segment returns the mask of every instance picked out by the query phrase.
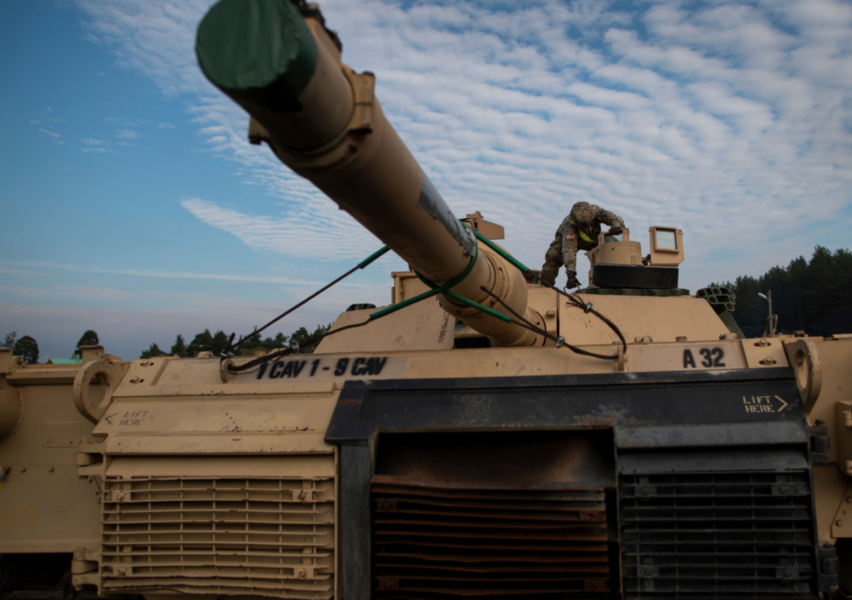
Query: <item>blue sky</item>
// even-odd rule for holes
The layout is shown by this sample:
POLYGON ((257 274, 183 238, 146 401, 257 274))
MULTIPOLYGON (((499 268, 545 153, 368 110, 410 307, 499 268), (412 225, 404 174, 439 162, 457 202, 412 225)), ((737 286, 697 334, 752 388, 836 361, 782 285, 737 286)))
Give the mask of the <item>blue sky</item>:
MULTIPOLYGON (((592 200, 624 217, 635 238, 647 245, 647 227, 656 224, 682 227, 687 257, 681 269, 681 285, 693 289, 743 274, 757 275, 802 255, 809 258, 815 245, 849 248, 852 207, 852 4, 829 0, 573 2, 401 2, 330 0, 321 4, 329 26, 339 31, 348 65, 376 73, 378 95, 389 118, 458 216, 477 210, 507 228, 506 248, 537 269, 555 228, 575 200, 592 200)), ((188 338, 205 328, 242 332, 267 320, 345 271, 382 245, 335 205, 277 163, 268 151, 245 142, 246 117, 201 77, 193 54, 194 30, 209 1, 7 0, 0 8, 0 201, 5 225, 0 241, 0 335, 13 331, 37 338, 43 358, 68 356, 85 329, 96 329, 108 352, 131 360, 152 342, 169 348, 178 332, 188 338)), ((389 256, 279 324, 283 333, 332 321, 350 302, 386 303, 390 296, 390 270, 404 270, 401 260, 389 256)))

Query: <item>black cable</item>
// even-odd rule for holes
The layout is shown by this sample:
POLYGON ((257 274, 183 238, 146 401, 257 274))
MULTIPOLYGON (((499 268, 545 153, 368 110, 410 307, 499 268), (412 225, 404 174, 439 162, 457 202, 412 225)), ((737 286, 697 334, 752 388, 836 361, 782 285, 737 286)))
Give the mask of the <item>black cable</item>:
POLYGON ((558 293, 568 298, 573 303, 575 307, 580 308, 595 315, 612 329, 620 339, 623 346, 623 350, 626 354, 627 348, 626 341, 621 331, 613 322, 597 311, 573 296, 573 294, 568 294, 554 286, 550 286, 558 293))
MULTIPOLYGON (((263 356, 239 366, 231 364, 227 366, 228 371, 233 372, 240 372, 277 358, 295 353, 292 348, 286 348, 263 356)), ((370 322, 369 318, 366 322, 348 325, 323 334, 318 334, 305 339, 301 344, 307 347, 331 335, 350 329, 364 326, 370 322)))
POLYGON ((271 353, 255 359, 249 362, 239 366, 231 364, 227 366, 228 371, 235 372, 240 372, 274 359, 279 357, 286 356, 293 353, 292 348, 284 348, 284 349, 271 353))
MULTIPOLYGON (((558 342, 558 338, 552 334, 536 326, 521 316, 509 306, 501 299, 482 286, 481 289, 496 300, 510 312, 519 320, 513 323, 526 328, 555 342, 558 342)), ((564 342, 565 347, 578 354, 609 360, 617 360, 619 355, 604 355, 589 351, 583 349, 564 342)), ((615 332, 621 337, 620 331, 615 332)), ((616 327, 609 322, 610 326, 616 327)))
POLYGON ((538 334, 546 337, 556 339, 552 336, 523 317, 513 309, 503 300, 497 296, 492 292, 483 286, 479 288, 495 300, 515 317, 518 321, 513 320, 513 324, 522 326, 538 334))
POLYGON ((390 250, 387 244, 351 269, 310 296, 289 309, 262 327, 257 329, 247 336, 241 338, 237 343, 232 345, 234 334, 232 334, 229 342, 229 346, 222 352, 227 353, 231 353, 244 342, 263 331, 273 324, 302 306, 359 269, 363 269, 390 250))
MULTIPOLYGON (((303 300, 248 336, 242 337, 236 344, 230 345, 224 352, 230 353, 243 343, 302 306, 357 270, 363 268, 388 251, 389 247, 385 246, 363 261, 307 298, 303 300)), ((510 322, 551 340, 558 344, 559 338, 538 327, 519 314, 500 298, 481 285, 480 289, 498 302, 515 317, 510 322)), ((615 332, 621 341, 625 353, 627 349, 625 338, 619 329, 613 322, 591 307, 591 303, 585 304, 570 294, 565 293, 554 286, 549 286, 558 293, 568 298, 573 305, 597 316, 615 332)), ((284 348, 237 366, 230 363, 227 367, 228 371, 241 372, 274 359, 295 353, 294 348, 284 348)), ((306 347, 310 346, 326 337, 346 330, 364 326, 371 322, 372 316, 362 323, 348 325, 332 331, 312 336, 301 342, 306 347)), ((609 360, 617 360, 618 356, 604 355, 582 349, 565 342, 563 337, 563 345, 573 352, 582 355, 609 360)), ((229 342, 233 340, 233 333, 229 342)))
POLYGON ((273 324, 302 306, 357 270, 360 267, 356 266, 346 273, 342 275, 313 294, 300 302, 275 318, 262 327, 257 329, 247 336, 241 337, 239 341, 225 349, 225 352, 231 353, 239 347, 242 343, 263 331, 273 324))

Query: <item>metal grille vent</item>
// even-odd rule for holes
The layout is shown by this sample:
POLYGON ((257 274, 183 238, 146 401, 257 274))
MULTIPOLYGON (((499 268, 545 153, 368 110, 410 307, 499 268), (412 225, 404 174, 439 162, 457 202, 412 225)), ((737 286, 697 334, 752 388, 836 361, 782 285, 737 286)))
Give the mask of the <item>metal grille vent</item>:
POLYGON ((102 587, 104 592, 162 590, 199 594, 225 594, 256 595, 298 599, 331 598, 333 594, 334 536, 334 483, 332 479, 287 479, 267 477, 134 477, 105 479, 103 513, 103 556, 101 566, 102 587))
POLYGON ((686 597, 696 600, 771 598, 817 598, 816 587, 814 533, 808 472, 731 472, 725 473, 628 475, 620 477, 620 496, 624 586, 626 599, 668 599, 686 597))
POLYGON ((603 490, 548 491, 470 484, 463 488, 440 482, 406 482, 404 477, 378 475, 372 478, 374 598, 404 598, 418 600, 465 597, 502 598, 534 596, 539 599, 562 598, 608 598, 609 568, 606 506, 603 490))

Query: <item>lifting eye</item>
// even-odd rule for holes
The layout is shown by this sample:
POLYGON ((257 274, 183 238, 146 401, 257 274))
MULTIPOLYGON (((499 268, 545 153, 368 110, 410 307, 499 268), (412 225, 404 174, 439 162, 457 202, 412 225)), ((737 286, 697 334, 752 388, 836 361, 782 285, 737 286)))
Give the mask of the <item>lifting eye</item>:
POLYGON ((78 411, 91 422, 97 424, 104 415, 112 400, 112 393, 123 375, 122 366, 99 360, 88 363, 79 370, 75 378, 73 386, 73 398, 78 411))
POLYGON ((796 385, 806 413, 810 412, 820 393, 822 381, 822 369, 815 343, 810 338, 804 338, 783 345, 789 361, 795 375, 796 385))

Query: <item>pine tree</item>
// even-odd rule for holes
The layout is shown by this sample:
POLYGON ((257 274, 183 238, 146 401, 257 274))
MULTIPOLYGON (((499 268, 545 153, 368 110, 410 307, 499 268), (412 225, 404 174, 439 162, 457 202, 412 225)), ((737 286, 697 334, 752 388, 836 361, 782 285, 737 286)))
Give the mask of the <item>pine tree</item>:
POLYGON ((213 356, 220 356, 228 346, 228 336, 221 330, 217 330, 215 334, 211 334, 209 329, 205 329, 204 332, 197 334, 187 349, 187 356, 196 356, 201 352, 208 351, 212 352, 213 356))
POLYGON ((146 350, 141 353, 140 358, 144 359, 156 357, 169 356, 160 349, 156 343, 152 343, 150 347, 146 350))
POLYGON ((17 336, 17 331, 13 331, 13 332, 6 334, 4 342, 2 347, 8 348, 13 350, 17 336))
POLYGON ((198 352, 207 351, 212 347, 213 341, 213 337, 208 328, 201 333, 197 334, 187 348, 187 355, 191 357, 197 356, 198 352))
POLYGON ((307 343, 309 339, 322 335, 328 332, 331 326, 331 324, 324 326, 320 325, 311 333, 308 332, 304 326, 300 328, 290 336, 290 345, 293 346, 298 345, 300 353, 312 353, 319 344, 320 340, 316 340, 310 343, 307 343))
POLYGON ((175 344, 171 347, 171 355, 175 355, 183 358, 187 356, 188 349, 185 343, 183 336, 179 333, 176 338, 175 344))
POLYGON ((81 347, 84 346, 94 346, 99 344, 99 339, 97 333, 93 330, 87 330, 81 337, 71 358, 78 358, 82 356, 81 347))
POLYGON ((38 362, 39 354, 39 350, 38 345, 35 339, 29 336, 23 336, 14 344, 13 354, 23 357, 25 364, 34 364, 38 362))
POLYGON ((749 276, 739 276, 734 283, 720 284, 732 289, 736 295, 736 310, 733 316, 747 337, 762 336, 768 314, 768 305, 758 294, 772 292, 773 311, 779 318, 779 332, 788 334, 800 329, 810 335, 823 336, 835 333, 852 333, 852 252, 846 249, 840 249, 832 253, 824 247, 816 246, 810 262, 801 257, 793 259, 786 268, 773 267, 757 279, 749 276))

